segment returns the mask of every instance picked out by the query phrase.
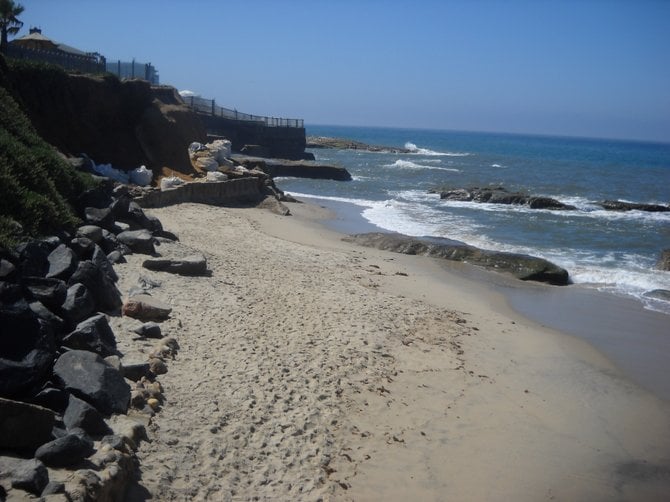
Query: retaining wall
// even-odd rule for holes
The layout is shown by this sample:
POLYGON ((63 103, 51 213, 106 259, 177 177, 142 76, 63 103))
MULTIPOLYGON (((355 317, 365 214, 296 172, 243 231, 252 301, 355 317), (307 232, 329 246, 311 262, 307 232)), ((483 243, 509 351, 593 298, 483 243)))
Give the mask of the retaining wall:
POLYGON ((259 202, 263 197, 259 188, 259 178, 242 178, 241 179, 229 180, 221 182, 197 182, 187 183, 174 188, 162 191, 158 190, 148 192, 135 200, 141 207, 150 208, 162 207, 182 203, 198 203, 223 206, 259 202))

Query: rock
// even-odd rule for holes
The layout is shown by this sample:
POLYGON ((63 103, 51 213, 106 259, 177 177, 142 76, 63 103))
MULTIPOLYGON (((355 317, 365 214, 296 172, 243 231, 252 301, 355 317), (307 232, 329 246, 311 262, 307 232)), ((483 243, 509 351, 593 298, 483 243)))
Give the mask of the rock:
POLYGON ((93 251, 91 258, 92 263, 102 271, 107 277, 111 281, 115 283, 118 282, 118 276, 113 268, 112 263, 104 252, 99 246, 95 245, 93 251))
POLYGON ((69 287, 67 291, 66 299, 62 306, 62 311, 65 319, 74 324, 78 323, 89 316, 95 310, 95 301, 88 289, 83 284, 77 283, 69 287))
POLYGON ((87 350, 98 354, 103 358, 108 356, 117 354, 116 341, 114 334, 108 322, 107 317, 103 314, 98 314, 79 323, 74 330, 63 338, 62 343, 65 346, 72 349, 87 350))
POLYGON ((97 310, 112 314, 117 313, 122 304, 121 295, 113 281, 105 274, 101 268, 97 266, 91 261, 86 260, 80 262, 76 271, 72 274, 69 284, 79 283, 83 284, 92 294, 97 310))
POLYGON ((553 198, 547 197, 530 196, 526 194, 518 192, 510 192, 502 187, 486 187, 482 188, 478 187, 466 188, 462 188, 440 192, 440 198, 443 199, 457 201, 471 201, 483 203, 515 205, 526 205, 532 209, 565 210, 575 210, 575 206, 565 204, 553 198))
POLYGON ((152 215, 146 214, 142 208, 135 202, 131 201, 128 206, 127 214, 122 220, 130 224, 132 230, 145 229, 149 231, 153 234, 158 233, 162 231, 162 225, 159 219, 152 215))
POLYGON ((156 258, 145 260, 142 264, 143 267, 154 271, 162 271, 187 276, 199 276, 207 273, 207 267, 206 258, 202 255, 192 255, 180 259, 160 258, 156 258))
POLYGON ((16 249, 20 259, 20 267, 21 275, 26 276, 31 276, 44 277, 49 269, 48 255, 51 251, 48 245, 42 242, 36 241, 33 241, 19 245, 16 249))
POLYGON ((67 467, 79 463, 94 452, 93 443, 87 438, 77 434, 69 434, 65 436, 49 442, 39 447, 35 453, 35 458, 41 461, 48 467, 67 467))
POLYGON ((168 372, 167 366, 162 359, 155 357, 151 357, 148 362, 150 370, 156 376, 164 374, 168 372))
POLYGON ((24 286, 28 291, 31 297, 53 311, 57 311, 66 300, 67 292, 67 285, 63 280, 54 278, 30 277, 24 277, 24 286))
POLYGON ((139 363, 135 364, 122 365, 122 373, 124 377, 135 382, 140 380, 143 377, 147 377, 151 376, 151 369, 149 363, 139 363))
POLYGON ((32 459, 21 462, 13 471, 11 477, 12 479, 11 483, 12 487, 29 492, 36 495, 40 495, 49 482, 49 477, 47 468, 42 462, 36 459, 32 459))
POLYGON ((636 210, 648 212, 670 212, 670 206, 666 205, 637 203, 632 203, 616 200, 605 200, 599 204, 606 210, 621 211, 625 211, 636 210))
POLYGON ((56 422, 56 417, 54 411, 37 405, 0 398, 0 449, 33 451, 41 445, 52 439, 52 430, 56 422))
POLYGON ((103 239, 99 244, 105 253, 109 254, 114 251, 118 251, 122 254, 129 254, 132 252, 130 248, 118 240, 115 234, 106 230, 103 230, 103 239))
POLYGON ((115 250, 106 255, 110 263, 114 264, 121 263, 125 263, 126 261, 123 255, 120 251, 116 250, 115 250))
POLYGON ((14 279, 16 275, 16 268, 14 264, 9 261, 4 259, 0 259, 0 280, 10 280, 10 281, 14 279))
POLYGON ((90 259, 94 248, 95 243, 91 240, 85 237, 76 237, 70 241, 69 247, 73 250, 79 260, 83 260, 90 259))
MULTIPOLYGON (((63 482, 50 481, 45 487, 42 492, 40 496, 45 497, 50 495, 63 494, 65 491, 65 486, 63 482)), ((45 500, 45 502, 50 502, 49 500, 45 500)))
POLYGON ((554 285, 569 285, 569 276, 566 270, 544 259, 521 254, 497 252, 483 250, 460 243, 436 243, 432 241, 426 241, 398 234, 369 233, 351 236, 345 240, 370 247, 412 255, 421 255, 469 263, 502 272, 507 272, 522 280, 529 280, 548 283, 554 285))
POLYGON ((155 254, 153 235, 148 230, 142 229, 144 230, 128 231, 122 232, 116 237, 120 242, 126 245, 134 252, 142 254, 147 254, 151 255, 155 254))
POLYGON ((352 179, 351 175, 345 168, 338 166, 318 163, 311 161, 295 161, 279 159, 270 159, 233 154, 231 157, 234 161, 249 169, 257 168, 272 177, 286 176, 306 178, 323 179, 328 179, 340 181, 349 181, 352 179))
POLYGON ((107 425, 99 411, 89 404, 73 395, 70 395, 67 407, 63 416, 63 422, 68 430, 79 428, 83 429, 86 433, 95 436, 108 434, 112 431, 107 425))
POLYGON ((656 267, 660 270, 670 271, 670 249, 666 249, 661 252, 661 254, 659 260, 657 263, 656 267))
POLYGON ((114 217, 110 208, 108 207, 103 208, 85 207, 85 219, 88 224, 101 227, 101 228, 108 229, 112 227, 114 223, 114 217))
POLYGON ((169 318, 172 308, 148 295, 143 294, 139 294, 128 299, 123 306, 122 310, 122 314, 143 321, 160 321, 169 318))
POLYGON ((41 319, 50 324, 53 328, 54 333, 57 337, 64 331, 65 327, 65 321, 60 317, 55 314, 49 309, 39 301, 34 301, 29 304, 29 308, 41 319))
POLYGON ((143 337, 150 338, 159 339, 163 337, 160 325, 154 322, 146 322, 139 327, 134 329, 133 332, 143 337))
POLYGON ((102 240, 103 236, 102 232, 102 228, 96 225, 83 225, 77 229, 76 236, 79 237, 84 237, 90 240, 94 243, 99 244, 102 240))
POLYGON ((130 196, 126 193, 127 194, 120 194, 109 206, 115 219, 123 220, 123 219, 127 218, 129 210, 129 206, 131 202, 130 196))
POLYGON ((31 403, 47 408, 61 414, 66 409, 68 401, 68 395, 64 390, 53 387, 45 387, 37 393, 34 397, 30 399, 31 403))
POLYGON ((4 304, 11 304, 23 300, 23 291, 19 285, 3 281, 0 281, 0 302, 4 304))
POLYGON ((21 301, 14 304, 0 304, 0 324, 2 331, 0 338, 0 397, 13 398, 18 396, 39 386, 49 373, 55 352, 55 339, 52 327, 33 312, 25 301, 21 301))
POLYGON ((114 413, 126 413, 130 397, 130 389, 120 373, 108 364, 98 355, 91 352, 79 350, 73 350, 60 355, 54 367, 54 374, 62 383, 65 389, 96 407, 99 411, 106 415, 114 413))

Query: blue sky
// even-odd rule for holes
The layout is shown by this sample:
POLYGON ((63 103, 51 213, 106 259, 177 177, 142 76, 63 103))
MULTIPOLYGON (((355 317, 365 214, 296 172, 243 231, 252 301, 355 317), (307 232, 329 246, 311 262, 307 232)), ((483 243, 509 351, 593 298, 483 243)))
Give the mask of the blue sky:
POLYGON ((39 26, 46 36, 84 50, 101 52, 106 58, 150 62, 159 70, 161 82, 217 99, 218 104, 253 114, 305 119, 307 124, 368 125, 638 139, 670 142, 670 1, 635 0, 527 1, 274 0, 176 2, 171 0, 18 0, 25 7, 23 35, 30 26, 39 26))

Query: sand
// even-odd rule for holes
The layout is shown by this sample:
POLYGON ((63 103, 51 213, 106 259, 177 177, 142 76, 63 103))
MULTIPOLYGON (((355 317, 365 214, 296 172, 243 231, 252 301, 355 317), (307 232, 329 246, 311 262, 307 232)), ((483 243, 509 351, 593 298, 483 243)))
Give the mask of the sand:
MULTIPOLYGON (((165 500, 666 500, 670 489, 670 405, 625 379, 605 357, 583 341, 542 327, 512 312, 486 282, 472 281, 427 259, 388 253, 341 242, 340 236, 315 222, 326 215, 316 206, 290 204, 294 216, 282 217, 261 209, 232 209, 190 204, 151 210, 181 242, 158 247, 163 256, 185 256, 199 251, 206 256, 212 276, 189 278, 141 269, 142 255, 132 255, 118 268, 122 293, 135 286, 140 276, 162 283, 151 293, 174 308, 170 319, 162 324, 164 334, 178 338, 181 350, 161 380, 167 397, 138 451, 141 478, 129 498, 165 500)), ((128 330, 139 323, 128 318, 112 320, 126 361, 139 360, 152 344, 134 340, 128 330)))

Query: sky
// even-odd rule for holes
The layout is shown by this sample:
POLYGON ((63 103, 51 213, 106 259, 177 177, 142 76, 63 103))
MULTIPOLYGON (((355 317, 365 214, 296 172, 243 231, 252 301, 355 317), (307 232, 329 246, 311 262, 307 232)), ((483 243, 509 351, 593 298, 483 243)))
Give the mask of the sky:
POLYGON ((159 70, 161 82, 217 100, 217 104, 251 114, 304 119, 306 124, 376 126, 561 135, 670 142, 670 0, 498 0, 260 0, 180 2, 169 0, 18 0, 24 7, 22 36, 32 25, 41 28, 44 36, 86 51, 97 51, 111 60, 150 62, 159 70))

